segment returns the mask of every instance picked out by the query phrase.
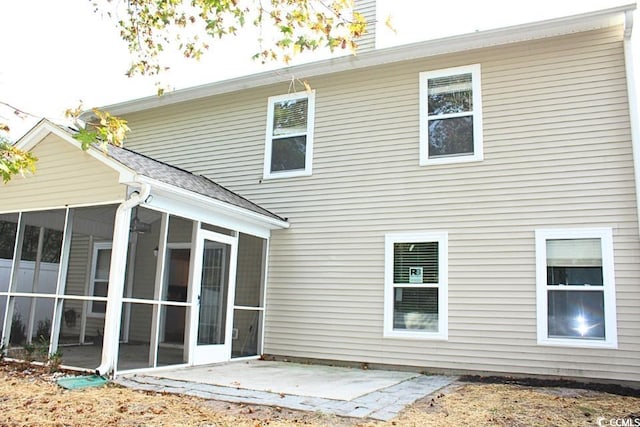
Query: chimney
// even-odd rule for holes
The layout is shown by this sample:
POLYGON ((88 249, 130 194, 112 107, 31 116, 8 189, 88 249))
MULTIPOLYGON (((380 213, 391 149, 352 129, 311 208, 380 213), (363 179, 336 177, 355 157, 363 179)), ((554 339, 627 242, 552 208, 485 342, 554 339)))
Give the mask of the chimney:
POLYGON ((357 40, 358 46, 358 53, 376 50, 376 24, 377 26, 376 17, 376 0, 354 0, 354 10, 363 15, 367 22, 367 31, 357 40))

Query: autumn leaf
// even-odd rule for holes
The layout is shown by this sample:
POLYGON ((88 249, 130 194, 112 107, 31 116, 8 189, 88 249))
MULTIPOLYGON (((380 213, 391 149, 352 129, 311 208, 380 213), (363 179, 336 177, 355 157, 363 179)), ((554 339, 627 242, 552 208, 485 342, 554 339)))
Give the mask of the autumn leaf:
POLYGON ((38 159, 31 153, 19 149, 0 137, 0 175, 5 184, 11 180, 14 176, 19 175, 23 176, 28 173, 33 173, 35 170, 35 164, 38 159))
POLYGON ((76 109, 66 109, 65 116, 73 120, 77 130, 74 138, 80 142, 83 150, 87 150, 93 144, 97 144, 106 154, 109 143, 116 146, 121 146, 125 140, 127 132, 130 130, 126 120, 112 115, 108 112, 100 110, 96 108, 92 109, 93 114, 93 118, 84 123, 79 120, 83 110, 81 103, 76 109))
POLYGON ((163 53, 172 50, 181 52, 184 57, 198 60, 208 50, 210 41, 236 35, 250 22, 258 31, 258 52, 253 56, 263 62, 284 60, 288 62, 293 56, 307 50, 314 50, 325 47, 332 51, 337 48, 352 49, 358 44, 354 41, 366 31, 366 21, 360 13, 354 11, 354 0, 271 0, 267 2, 256 0, 241 2, 233 0, 140 0, 125 2, 115 2, 111 0, 94 0, 95 11, 111 18, 119 29, 120 36, 128 45, 133 61, 126 75, 156 75, 165 70, 163 53), (264 40, 274 40, 267 47, 263 46, 264 40))
POLYGON ((394 26, 393 24, 391 15, 387 15, 385 22, 385 26, 396 34, 397 34, 397 30, 394 26))
MULTIPOLYGON (((355 52, 357 38, 366 32, 367 22, 361 14, 353 10, 354 0, 249 0, 242 2, 235 0, 141 0, 122 2, 107 0, 92 0, 93 10, 112 20, 118 29, 119 35, 128 45, 133 62, 125 74, 130 77, 136 75, 157 75, 169 69, 162 60, 172 57, 163 53, 173 50, 188 58, 198 60, 208 49, 212 41, 237 34, 248 22, 258 30, 257 52, 252 58, 263 63, 269 61, 282 61, 288 64, 298 53, 325 48, 333 51, 337 49, 349 49, 355 52)), ((72 120, 78 132, 73 137, 79 141, 84 151, 94 144, 106 153, 109 144, 121 146, 130 130, 126 121, 105 111, 93 109, 93 118, 84 124, 80 119, 85 110, 80 106, 65 110, 66 117, 72 120)), ((23 175, 34 171, 36 158, 13 147, 0 137, 0 174, 5 183, 17 174, 23 175)), ((9 126, 0 122, 0 131, 8 132, 9 126)), ((12 108, 16 114, 23 115, 27 113, 5 104, 12 108)), ((305 82, 305 90, 310 91, 310 86, 305 82)), ((165 90, 158 87, 158 96, 165 90)))

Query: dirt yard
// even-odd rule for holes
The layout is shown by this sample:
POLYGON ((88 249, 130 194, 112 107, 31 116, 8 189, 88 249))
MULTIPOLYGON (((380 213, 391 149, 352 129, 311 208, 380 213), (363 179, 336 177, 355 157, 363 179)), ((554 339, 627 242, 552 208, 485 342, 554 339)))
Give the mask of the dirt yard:
POLYGON ((54 382, 62 373, 48 374, 43 369, 3 363, 0 367, 0 426, 217 426, 356 426, 442 426, 463 425, 486 426, 597 426, 599 420, 601 425, 640 425, 640 398, 579 389, 533 387, 509 384, 478 383, 457 383, 408 407, 399 417, 386 423, 367 420, 341 418, 324 414, 300 412, 276 407, 264 407, 205 400, 192 397, 140 392, 110 385, 98 388, 70 391, 62 390, 54 382))

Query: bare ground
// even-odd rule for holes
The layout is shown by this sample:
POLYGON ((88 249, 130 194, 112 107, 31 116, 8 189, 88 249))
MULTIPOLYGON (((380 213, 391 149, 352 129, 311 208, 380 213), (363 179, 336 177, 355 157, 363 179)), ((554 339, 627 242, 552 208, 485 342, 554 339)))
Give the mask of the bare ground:
POLYGON ((581 389, 553 387, 537 387, 509 384, 459 382, 406 408, 396 419, 385 423, 369 420, 345 418, 319 413, 295 411, 284 408, 237 404, 185 396, 142 392, 110 385, 104 387, 70 391, 61 389, 54 382, 64 373, 49 374, 45 369, 26 365, 0 364, 0 426, 86 426, 91 425, 114 426, 296 426, 440 426, 463 425, 488 426, 597 426, 599 417, 607 426, 612 419, 631 419, 632 425, 637 419, 640 426, 640 398, 581 389))

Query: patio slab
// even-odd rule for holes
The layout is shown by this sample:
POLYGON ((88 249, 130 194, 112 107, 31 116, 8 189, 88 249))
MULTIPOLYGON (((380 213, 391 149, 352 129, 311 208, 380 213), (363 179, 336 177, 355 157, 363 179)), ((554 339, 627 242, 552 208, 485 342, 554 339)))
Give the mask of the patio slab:
POLYGON ((343 416, 388 420, 396 416, 405 406, 450 384, 458 378, 450 376, 430 376, 407 372, 357 369, 270 361, 248 361, 179 369, 143 374, 131 374, 118 377, 115 382, 127 387, 152 391, 178 393, 231 402, 276 406, 305 411, 318 411, 343 416))
POLYGON ((349 368, 270 361, 249 361, 251 362, 229 363, 204 367, 182 369, 159 373, 157 376, 164 378, 199 383, 206 383, 221 386, 270 392, 340 400, 352 400, 358 397, 418 376, 417 373, 390 371, 354 369, 349 368))

